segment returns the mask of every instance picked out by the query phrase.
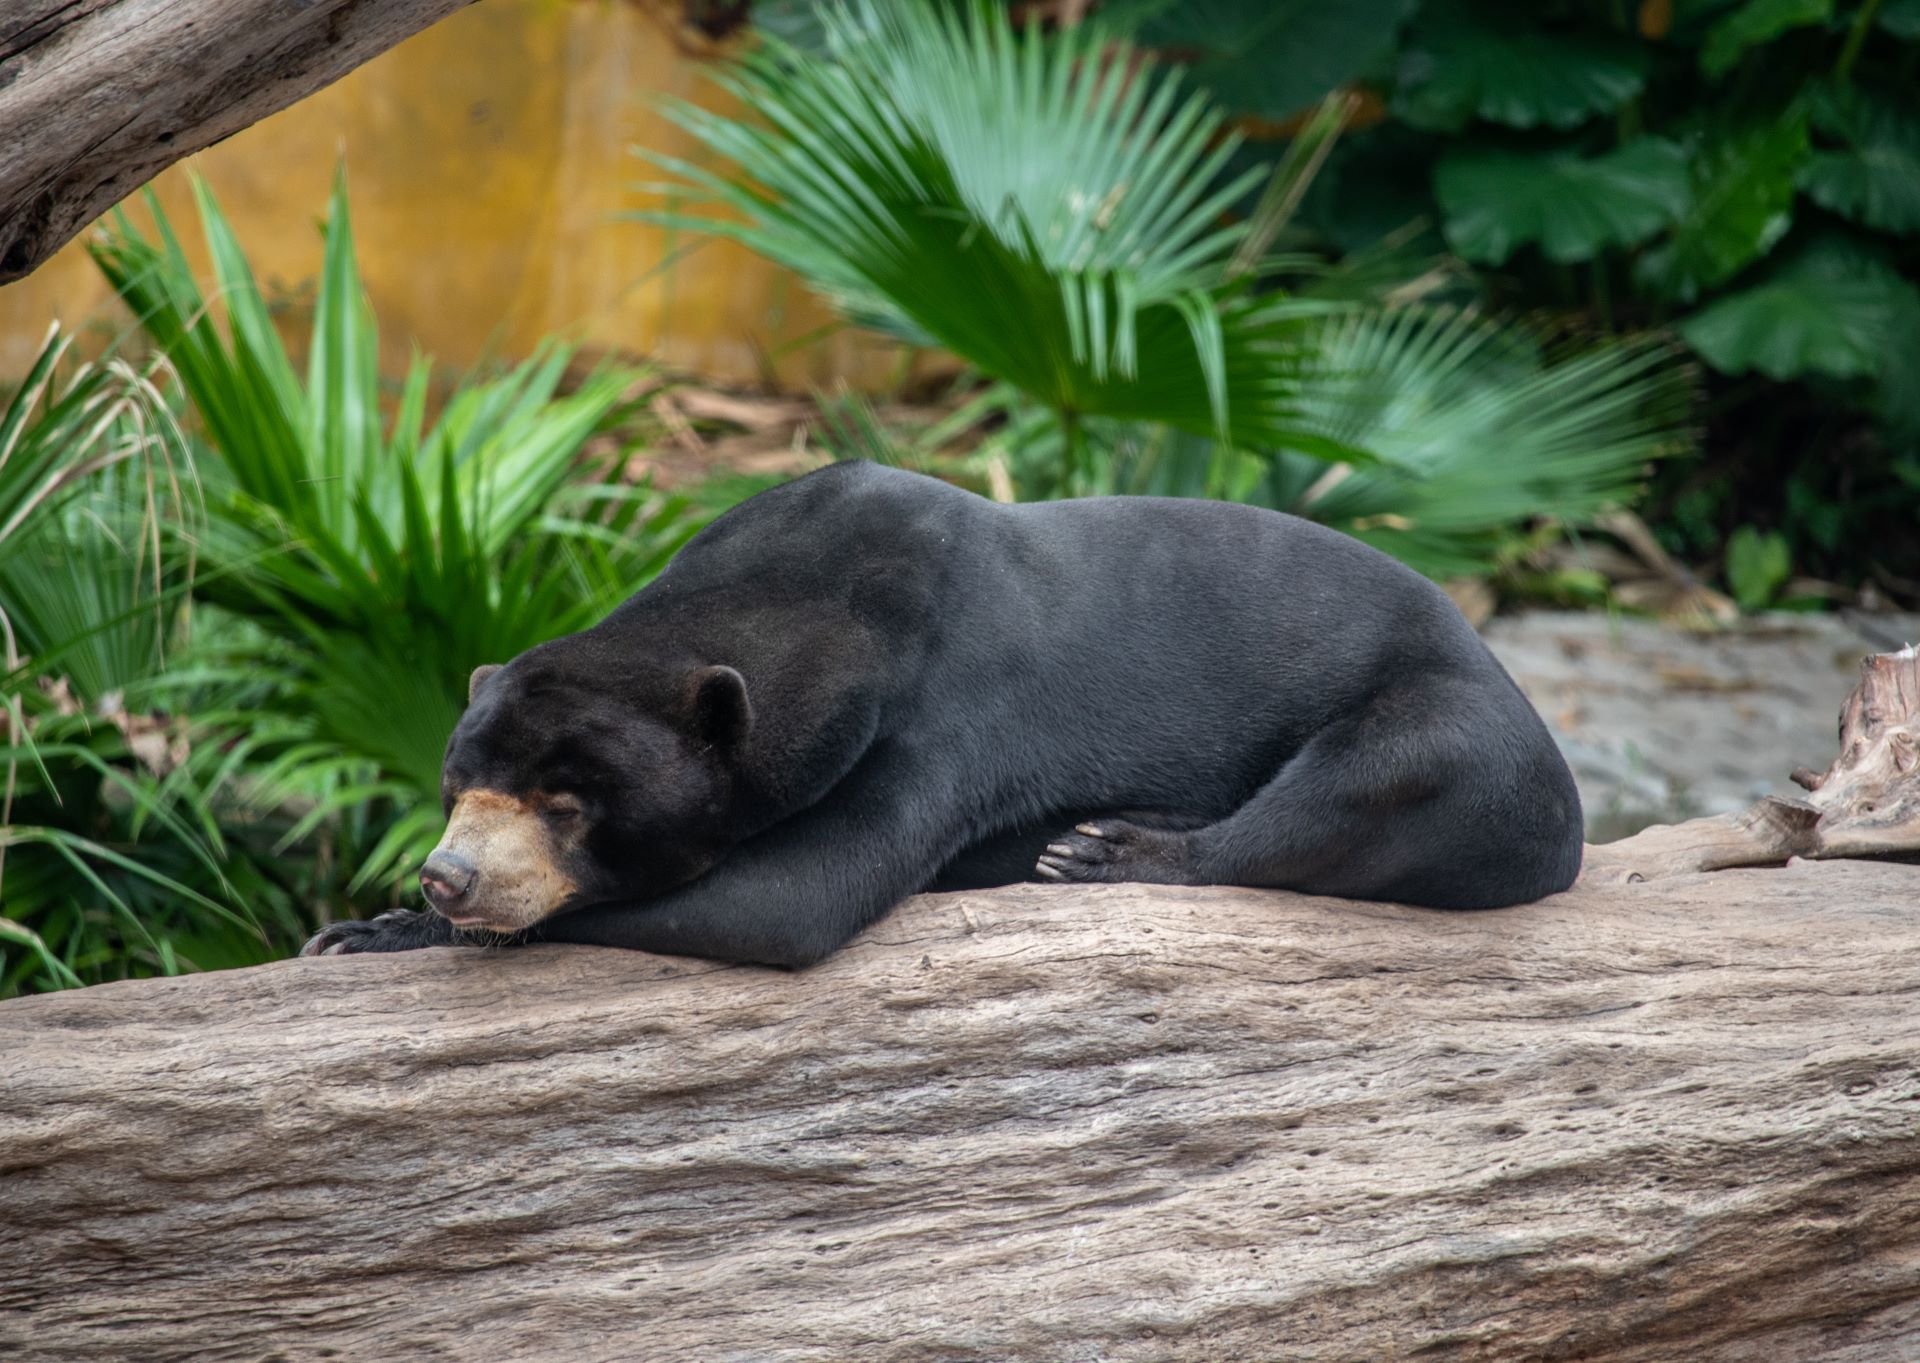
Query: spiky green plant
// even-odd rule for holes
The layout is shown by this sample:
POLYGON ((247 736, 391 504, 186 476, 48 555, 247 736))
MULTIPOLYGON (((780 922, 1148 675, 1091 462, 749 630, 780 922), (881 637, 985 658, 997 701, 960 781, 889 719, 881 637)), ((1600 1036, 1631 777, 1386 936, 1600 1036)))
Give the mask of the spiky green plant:
POLYGON ((229 848, 203 792, 184 725, 156 709, 165 703, 163 667, 178 633, 182 576, 162 563, 161 523, 191 517, 195 501, 179 435, 149 375, 117 360, 63 367, 69 344, 55 329, 0 419, 0 994, 264 957, 268 935, 229 875, 248 885, 255 879, 229 848))
POLYGON ((93 249, 100 267, 177 373, 207 451, 200 461, 209 515, 190 547, 198 561, 196 597, 220 609, 198 675, 224 702, 199 718, 222 724, 233 760, 261 807, 304 810, 283 839, 290 845, 324 828, 353 872, 348 892, 384 896, 438 835, 438 772, 446 738, 461 711, 469 670, 592 622, 648 578, 695 527, 682 504, 618 484, 610 458, 590 459, 587 441, 621 410, 636 373, 602 367, 562 394, 571 351, 557 344, 499 375, 467 381, 445 396, 433 418, 430 362, 416 355, 397 394, 381 389, 376 324, 358 275, 344 182, 333 192, 304 377, 296 370, 239 244, 206 186, 195 188, 217 292, 204 295, 168 220, 150 200, 156 226, 151 237, 120 216, 93 249))

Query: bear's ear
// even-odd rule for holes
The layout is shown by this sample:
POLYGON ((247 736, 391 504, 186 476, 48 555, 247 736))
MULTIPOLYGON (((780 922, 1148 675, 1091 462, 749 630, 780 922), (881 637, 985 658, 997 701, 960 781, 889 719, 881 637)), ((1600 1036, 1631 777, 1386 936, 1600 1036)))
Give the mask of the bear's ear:
POLYGON ((469 704, 471 704, 486 681, 503 668, 501 664, 489 664, 476 667, 470 675, 468 693, 469 704))
POLYGON ((754 717, 744 677, 733 668, 721 664, 697 669, 688 680, 696 733, 706 742, 723 749, 735 747, 744 739, 751 728, 754 717))

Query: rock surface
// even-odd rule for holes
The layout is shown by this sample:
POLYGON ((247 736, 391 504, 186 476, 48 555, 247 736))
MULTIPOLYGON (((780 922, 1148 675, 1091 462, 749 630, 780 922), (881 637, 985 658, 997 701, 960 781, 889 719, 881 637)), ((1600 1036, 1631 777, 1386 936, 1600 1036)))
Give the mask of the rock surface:
POLYGON ((1252 891, 1039 886, 915 900, 820 968, 798 975, 574 947, 319 959, 0 1003, 0 1355, 13 1360, 623 1359, 674 1360, 1568 1360, 1867 1363, 1920 1357, 1920 868, 1832 862, 1575 891, 1531 908, 1458 915, 1252 891))
POLYGON ((1768 795, 1800 795, 1788 775, 1798 765, 1823 766, 1833 754, 1836 718, 1864 656, 1920 640, 1920 616, 1841 613, 1817 615, 1771 614, 1708 633, 1691 632, 1644 620, 1574 612, 1535 612, 1495 618, 1482 635, 1552 727, 1579 781, 1591 841, 1607 842, 1651 824, 1737 812, 1768 795))

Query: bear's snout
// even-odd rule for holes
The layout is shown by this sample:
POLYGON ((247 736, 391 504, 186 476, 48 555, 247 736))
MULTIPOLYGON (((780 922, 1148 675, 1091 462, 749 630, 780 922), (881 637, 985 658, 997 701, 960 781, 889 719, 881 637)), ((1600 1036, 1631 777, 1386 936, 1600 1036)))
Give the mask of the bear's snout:
POLYGON ((477 875, 477 870, 470 861, 451 851, 436 850, 423 865, 419 878, 423 892, 434 909, 449 917, 471 890, 477 875))
POLYGON ((506 933, 521 931, 560 909, 578 890, 561 861, 552 825, 529 799, 483 788, 461 792, 452 809, 445 835, 420 868, 420 885, 431 908, 457 926, 506 933))

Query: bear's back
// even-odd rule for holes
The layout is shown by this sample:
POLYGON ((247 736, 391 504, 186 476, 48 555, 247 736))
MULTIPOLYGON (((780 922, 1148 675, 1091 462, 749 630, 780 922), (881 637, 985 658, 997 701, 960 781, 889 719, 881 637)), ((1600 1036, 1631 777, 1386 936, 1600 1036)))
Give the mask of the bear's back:
POLYGON ((902 568, 936 557, 940 544, 957 542, 993 504, 932 477, 859 461, 845 461, 828 466, 754 496, 722 514, 689 541, 662 576, 689 589, 721 579, 760 578, 768 587, 778 582, 813 590, 821 579, 876 560, 902 568))

